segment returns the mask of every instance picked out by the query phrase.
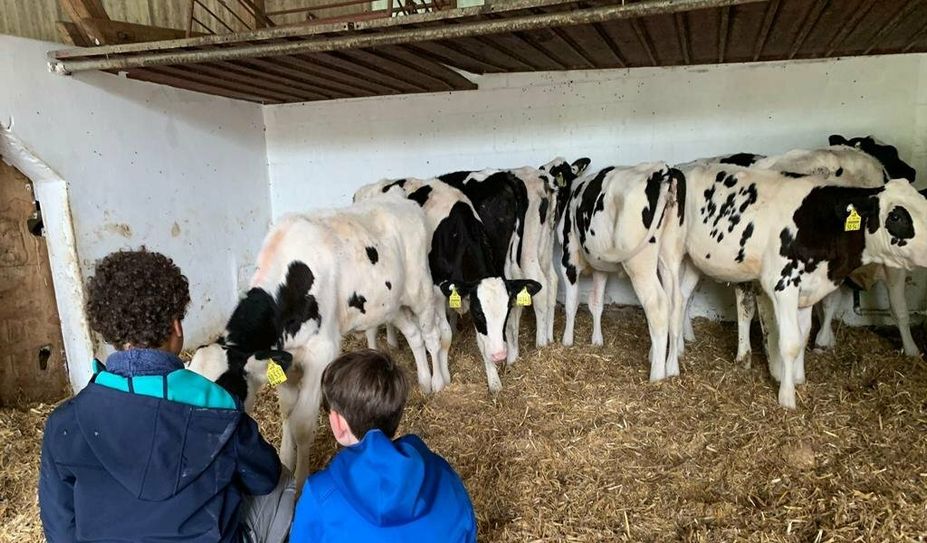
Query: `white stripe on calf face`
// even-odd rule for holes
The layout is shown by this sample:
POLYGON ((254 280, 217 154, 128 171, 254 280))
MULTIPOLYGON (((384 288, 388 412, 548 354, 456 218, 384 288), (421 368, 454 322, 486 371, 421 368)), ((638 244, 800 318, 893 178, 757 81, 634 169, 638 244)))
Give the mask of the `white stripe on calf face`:
POLYGON ((471 312, 477 332, 477 340, 480 351, 484 358, 496 362, 500 362, 506 359, 507 351, 504 332, 510 306, 510 296, 504 280, 498 277, 492 277, 481 280, 471 295, 471 312))

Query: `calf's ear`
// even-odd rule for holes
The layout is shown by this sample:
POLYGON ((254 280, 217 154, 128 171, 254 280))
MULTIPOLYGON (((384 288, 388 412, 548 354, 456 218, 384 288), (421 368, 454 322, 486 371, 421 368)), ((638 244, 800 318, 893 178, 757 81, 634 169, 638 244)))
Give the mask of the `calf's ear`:
POLYGON ((539 282, 532 280, 506 280, 505 283, 510 296, 515 296, 523 289, 527 289, 528 293, 533 296, 542 290, 542 286, 539 282))
POLYGON ((576 160, 572 164, 572 170, 575 176, 579 176, 587 169, 591 162, 589 158, 584 157, 576 160))
POLYGON ((468 296, 474 289, 476 284, 454 280, 445 280, 438 285, 440 289, 445 296, 450 296, 454 289, 461 296, 468 296))
POLYGON ((278 364, 284 371, 288 370, 292 363, 292 356, 289 352, 281 350, 265 350, 256 352, 253 356, 258 360, 272 360, 278 364))
POLYGON ((834 134, 829 137, 829 145, 847 145, 850 143, 841 135, 834 134))

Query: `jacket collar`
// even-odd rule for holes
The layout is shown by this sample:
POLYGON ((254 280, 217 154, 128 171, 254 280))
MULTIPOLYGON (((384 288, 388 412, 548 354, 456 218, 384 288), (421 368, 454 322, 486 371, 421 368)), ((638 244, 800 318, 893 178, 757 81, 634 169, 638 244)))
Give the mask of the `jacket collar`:
POLYGON ((165 375, 174 371, 185 368, 183 362, 176 356, 171 353, 155 349, 130 349, 115 352, 107 358, 106 371, 125 377, 157 375, 165 375))

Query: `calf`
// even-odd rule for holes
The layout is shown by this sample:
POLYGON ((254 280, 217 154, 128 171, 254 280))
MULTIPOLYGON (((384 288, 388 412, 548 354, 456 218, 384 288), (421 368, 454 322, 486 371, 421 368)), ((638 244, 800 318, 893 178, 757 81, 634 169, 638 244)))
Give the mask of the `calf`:
MULTIPOLYGON (((567 186, 588 167, 589 159, 583 158, 568 164, 565 160, 558 158, 538 168, 528 167, 507 170, 487 169, 476 171, 460 171, 438 176, 439 180, 460 190, 473 204, 486 229, 494 257, 503 264, 506 277, 535 280, 542 286, 541 293, 533 302, 536 321, 536 347, 546 346, 553 338, 553 325, 558 287, 558 278, 552 258, 556 211, 563 197, 559 195, 563 187, 567 186)), ((518 357, 518 334, 522 308, 517 306, 511 312, 507 327, 512 341, 508 353, 509 362, 518 357)))
MULTIPOLYGON (((428 261, 436 292, 437 312, 444 314, 445 300, 455 293, 468 303, 476 333, 478 347, 483 359, 489 388, 493 393, 502 389, 495 363, 506 361, 514 338, 506 330, 506 323, 517 296, 524 288, 532 297, 541 290, 541 284, 531 280, 505 280, 502 263, 496 261, 486 230, 468 198, 458 190, 438 180, 401 179, 381 181, 361 188, 354 194, 354 201, 359 202, 397 193, 417 203, 424 210, 428 229, 428 261)), ((451 329, 442 318, 446 334, 451 335, 451 329)))
MULTIPOLYGON (((799 175, 819 175, 827 178, 829 183, 860 187, 879 187, 892 178, 903 178, 913 182, 917 171, 899 159, 896 148, 878 142, 871 137, 846 139, 838 135, 830 137, 831 147, 817 150, 794 150, 779 156, 767 157, 745 153, 699 161, 704 164, 712 162, 736 164, 764 169, 789 172, 788 178, 799 175)), ((846 282, 851 286, 844 286, 824 298, 819 306, 822 310, 821 327, 814 343, 821 347, 832 347, 834 343, 832 320, 838 308, 844 307, 852 295, 850 287, 868 289, 876 280, 884 280, 888 288, 891 309, 901 336, 905 353, 911 356, 919 356, 919 351, 910 332, 907 304, 904 297, 906 274, 905 270, 877 265, 870 265, 855 271, 846 282)), ((749 368, 751 349, 749 335, 749 327, 755 312, 755 302, 750 284, 735 285, 738 320, 738 348, 736 360, 749 368)), ((683 274, 683 293, 687 300, 698 281, 698 275, 689 265, 683 274)), ((693 339, 687 309, 686 324, 686 339, 693 339)))
MULTIPOLYGON (((684 210, 684 224, 668 223, 661 252, 667 267, 679 269, 686 254, 702 273, 722 282, 738 283, 756 281, 769 301, 776 331, 770 335, 770 372, 780 382, 779 403, 788 408, 795 408, 794 384, 804 380, 803 351, 811 325, 811 306, 836 289, 852 271, 865 264, 874 263, 906 269, 927 264, 927 200, 906 181, 894 180, 873 189, 828 184, 827 178, 815 176, 792 178, 784 173, 717 164, 693 167, 685 172, 686 191, 680 190, 679 204, 684 210)), ((673 295, 673 319, 683 320, 682 293, 676 288, 673 295)), ((670 337, 671 344, 680 338, 670 337)))
POLYGON ((428 240, 424 214, 415 203, 401 199, 360 203, 349 208, 284 217, 268 234, 258 257, 257 268, 247 295, 238 304, 219 343, 197 350, 191 368, 243 368, 258 386, 260 376, 249 371, 248 362, 256 352, 279 348, 293 354, 291 378, 278 389, 283 425, 281 458, 295 473, 300 486, 308 474, 310 449, 318 418, 321 372, 340 352, 342 335, 388 322, 395 323, 408 341, 415 358, 419 383, 424 392, 444 386, 447 343, 442 338, 426 253, 428 240), (435 369, 430 373, 425 354, 426 347, 435 369))
MULTIPOLYGON (((651 338, 650 367, 650 380, 659 380, 679 373, 675 346, 670 344, 667 357, 667 344, 670 308, 666 291, 658 276, 660 239, 665 209, 673 200, 678 172, 661 162, 628 167, 609 167, 580 179, 575 183, 558 224, 558 237, 563 249, 561 268, 565 281, 565 306, 566 320, 563 339, 563 345, 573 345, 575 316, 578 306, 578 277, 588 270, 592 272, 592 286, 587 303, 593 318, 593 345, 603 345, 601 322, 608 273, 622 270, 626 272, 646 314, 651 338)), ((683 219, 679 216, 666 218, 672 221, 683 219)))

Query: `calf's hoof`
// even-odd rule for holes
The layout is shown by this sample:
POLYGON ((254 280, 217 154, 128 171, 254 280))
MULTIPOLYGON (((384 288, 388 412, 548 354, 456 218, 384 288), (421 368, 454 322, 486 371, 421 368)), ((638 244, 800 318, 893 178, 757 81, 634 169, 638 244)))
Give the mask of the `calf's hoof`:
POLYGON ((792 410, 796 409, 796 401, 794 389, 789 391, 780 389, 778 398, 780 406, 784 408, 792 410))

